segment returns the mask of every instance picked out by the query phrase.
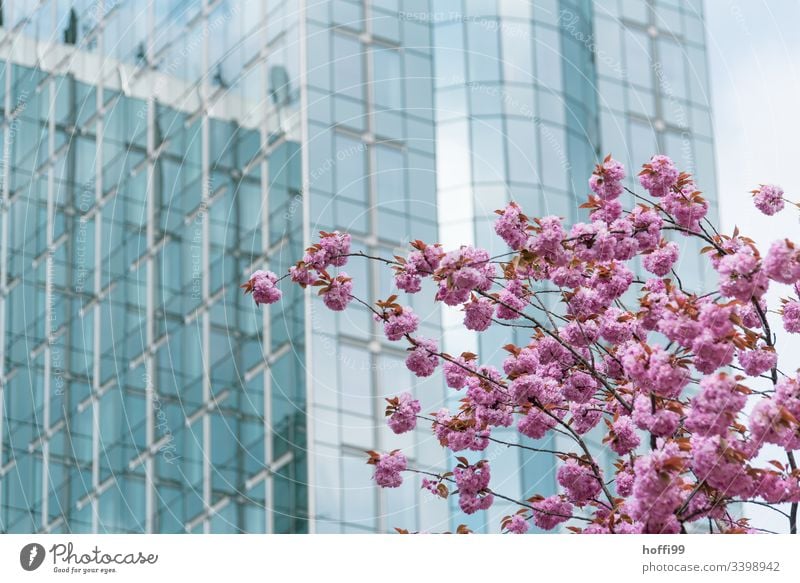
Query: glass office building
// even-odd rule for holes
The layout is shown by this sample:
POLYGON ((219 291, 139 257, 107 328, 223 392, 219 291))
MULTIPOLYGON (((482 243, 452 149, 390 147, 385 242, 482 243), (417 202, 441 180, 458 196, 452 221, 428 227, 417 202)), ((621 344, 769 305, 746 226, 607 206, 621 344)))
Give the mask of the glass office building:
MULTIPOLYGON (((3 90, 0 335, 0 531, 11 532, 375 532, 398 526, 446 531, 449 509, 411 488, 383 494, 373 483, 364 450, 404 447, 417 463, 440 471, 446 459, 432 436, 393 438, 384 423, 385 396, 408 390, 426 392, 431 406, 439 406, 445 393, 440 381, 415 386, 403 363, 404 351, 384 342, 368 312, 356 306, 337 315, 294 286, 286 286, 284 301, 268 310, 256 307, 238 286, 257 267, 285 271, 320 230, 348 229, 357 248, 390 255, 407 246, 409 236, 437 239, 430 25, 401 20, 393 2, 198 1, 106 2, 3 2, 0 48, 3 90)), ((392 278, 362 259, 346 266, 362 298, 388 297, 392 278)), ((413 307, 424 317, 423 334, 440 335, 439 315, 431 300, 420 295, 413 307)))
MULTIPOLYGON (((635 177, 642 163, 655 153, 669 154, 683 170, 693 173, 710 204, 709 218, 717 216, 711 118, 701 1, 665 0, 435 0, 432 15, 434 39, 438 192, 441 239, 450 246, 470 241, 496 255, 506 251, 505 244, 493 233, 494 211, 515 199, 529 215, 558 215, 570 222, 587 219, 587 212, 578 208, 588 197, 588 179, 594 167, 609 152, 628 167, 627 187, 638 188, 635 177)), ((552 455, 496 446, 484 454, 493 462, 493 487, 515 499, 555 493, 557 488, 552 455)), ((467 349, 480 354, 481 360, 499 366, 507 354, 501 347, 511 341, 527 345, 524 333, 515 335, 497 325, 478 337, 461 327, 462 313, 452 310, 443 312, 446 351, 455 354, 467 349)), ((475 530, 496 531, 501 518, 518 510, 516 506, 497 501, 488 512, 470 517, 469 524, 475 530)), ((678 267, 683 283, 690 288, 702 283, 707 267, 697 253, 686 252, 678 267)), ((502 438, 508 440, 524 439, 512 428, 502 438)), ((572 445, 558 442, 556 449, 568 450, 572 445)), ((552 309, 559 299, 550 294, 552 309)), ((632 196, 622 200, 630 208, 632 196)))
MULTIPOLYGON (((384 397, 410 390, 430 412, 449 398, 438 375, 421 383, 405 369, 403 350, 387 342, 366 310, 353 305, 344 313, 329 312, 313 295, 285 286, 282 303, 258 309, 238 286, 257 267, 284 271, 321 230, 348 230, 356 247, 384 256, 404 253, 410 238, 493 246, 488 216, 512 197, 527 208, 575 219, 592 165, 606 150, 630 164, 663 150, 693 171, 713 201, 713 158, 700 7, 688 2, 544 0, 202 0, 4 1, 0 35, 0 153, 0 532, 386 532, 395 527, 442 532, 455 525, 448 504, 427 495, 411 477, 403 488, 381 492, 371 480, 363 451, 402 448, 414 465, 441 471, 448 463, 437 441, 424 430, 396 437, 383 424, 384 397)), ((512 496, 554 488, 551 459, 493 453, 497 489, 512 496)), ((478 348, 486 360, 499 358, 489 347, 502 338, 460 337, 428 293, 409 298, 428 337, 444 336, 451 353, 478 348)), ((346 267, 360 297, 384 298, 392 292, 390 272, 354 257, 346 267)), ((476 530, 496 530, 507 508, 499 506, 470 520, 476 530)))

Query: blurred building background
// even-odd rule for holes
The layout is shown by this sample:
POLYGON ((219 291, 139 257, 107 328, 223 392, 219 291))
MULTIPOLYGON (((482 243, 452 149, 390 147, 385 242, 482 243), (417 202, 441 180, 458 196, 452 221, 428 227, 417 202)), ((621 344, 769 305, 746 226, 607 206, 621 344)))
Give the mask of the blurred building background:
MULTIPOLYGON (((321 230, 348 230, 357 248, 385 256, 403 252, 410 239, 498 247, 490 227, 491 213, 512 198, 530 212, 578 219, 592 165, 610 151, 634 170, 655 151, 671 154, 715 201, 715 182, 701 2, 626 0, 369 0, 35 1, 2 1, 0 40, 1 169, 0 249, 0 532, 386 532, 395 527, 443 531, 455 524, 447 504, 420 491, 418 479, 390 492, 375 488, 363 451, 402 448, 413 464, 440 471, 447 463, 437 441, 424 430, 397 437, 383 424, 384 397, 408 390, 422 399, 426 413, 449 400, 439 376, 421 383, 404 368, 404 351, 386 341, 367 311, 354 305, 341 315, 327 311, 315 297, 285 285, 282 303, 259 309, 237 287, 257 267, 284 271, 321 230)), ((552 458, 511 451, 489 451, 497 490, 516 497, 555 491, 552 458)), ((455 330, 458 314, 441 313, 424 292, 407 300, 423 318, 422 335, 444 338, 447 351, 478 350, 485 361, 499 362, 500 333, 478 339, 455 330)), ((384 298, 393 292, 389 271, 354 257, 346 267, 360 297, 384 298)), ((499 505, 468 520, 473 529, 495 531, 509 508, 499 505)), ((699 263, 681 264, 685 283, 702 280, 699 263)))

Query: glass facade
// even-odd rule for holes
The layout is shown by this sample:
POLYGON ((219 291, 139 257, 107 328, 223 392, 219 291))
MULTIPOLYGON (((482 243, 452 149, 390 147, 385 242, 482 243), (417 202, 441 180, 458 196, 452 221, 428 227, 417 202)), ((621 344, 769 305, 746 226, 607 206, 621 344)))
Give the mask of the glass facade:
MULTIPOLYGON (((701 14, 693 2, 545 0, 210 0, 30 2, 2 1, 0 37, 0 153, 0 532, 388 532, 395 527, 439 531, 453 527, 449 505, 421 492, 416 477, 401 489, 376 489, 363 451, 402 448, 413 465, 440 472, 448 463, 437 441, 425 430, 397 437, 384 426, 384 397, 408 390, 421 397, 426 411, 436 410, 449 398, 439 377, 420 382, 405 369, 403 350, 387 342, 367 311, 353 304, 345 313, 330 313, 313 294, 286 286, 282 303, 258 309, 238 286, 257 267, 284 271, 320 231, 348 230, 356 247, 384 257, 405 252, 410 239, 476 244, 498 250, 490 225, 492 213, 512 198, 535 212, 576 219, 593 163, 608 150, 628 164, 663 150, 696 174, 713 202, 714 172, 701 14)), ((512 497, 555 489, 551 459, 490 450, 498 490, 512 497)), ((429 293, 410 297, 425 336, 444 336, 447 351, 477 350, 489 361, 500 359, 501 333, 478 340, 453 329, 459 315, 440 310, 429 293)), ((354 257, 344 269, 354 278, 356 296, 375 300, 393 293, 389 271, 354 257)), ((469 520, 475 530, 496 530, 508 508, 500 505, 469 520)))
MULTIPOLYGON (((403 363, 404 352, 381 341, 369 313, 355 308, 336 316, 303 291, 287 287, 283 302, 264 311, 242 294, 238 285, 257 267, 286 271, 319 230, 348 229, 359 247, 389 255, 406 246, 410 236, 437 239, 430 40, 430 26, 401 21, 398 3, 177 1, 175 2, 3 2, 1 34, 3 129, 0 320, 0 531, 11 532, 371 532, 399 526, 445 530, 449 510, 412 490, 380 493, 371 481, 364 450, 391 448, 383 417, 384 397, 402 390, 426 391, 434 408, 445 397, 441 382, 414 387, 403 363)), ((348 268, 364 298, 388 297, 392 287, 389 275, 355 259, 348 268)), ((445 459, 434 439, 422 436, 402 443, 417 464, 441 471, 445 459)), ((432 302, 416 301, 426 335, 440 335, 439 314, 432 302)))
MULTIPOLYGON (((586 218, 586 211, 579 208, 588 195, 588 179, 594 167, 609 151, 628 168, 627 186, 634 188, 637 169, 655 153, 669 154, 683 170, 694 173, 711 205, 709 218, 717 217, 714 160, 701 2, 626 0, 597 1, 579 0, 434 0, 432 12, 425 17, 433 23, 434 39, 438 194, 441 238, 449 247, 470 241, 496 255, 508 251, 492 229, 496 211, 514 199, 528 214, 563 216, 568 223, 586 218)), ((556 491, 553 456, 500 446, 488 449, 484 456, 493 462, 493 476, 505 476, 505 482, 492 485, 512 498, 523 499, 536 492, 548 496, 556 491)), ((468 350, 480 354, 481 360, 499 367, 506 355, 502 347, 510 341, 526 345, 526 336, 497 326, 477 336, 463 329, 460 310, 444 310, 445 349, 453 355, 468 350)), ((496 531, 501 518, 518 510, 515 505, 496 502, 489 511, 471 516, 468 523, 476 531, 496 531)), ((692 289, 703 281, 706 266, 696 253, 686 252, 678 267, 684 285, 692 289)), ((541 448, 570 450, 571 443, 539 443, 541 448)), ((526 439, 513 428, 501 437, 506 440, 526 439)), ((557 308, 559 298, 551 294, 550 308, 557 308)), ((628 208, 634 202, 626 195, 628 208)))

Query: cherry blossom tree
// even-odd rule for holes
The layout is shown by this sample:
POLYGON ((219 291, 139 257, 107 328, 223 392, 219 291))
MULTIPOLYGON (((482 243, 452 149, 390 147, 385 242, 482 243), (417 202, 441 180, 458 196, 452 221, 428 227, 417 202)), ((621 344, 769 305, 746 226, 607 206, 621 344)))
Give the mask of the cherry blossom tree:
MULTIPOLYGON (((423 473, 422 487, 439 498, 457 495, 460 509, 468 515, 490 507, 497 498, 518 505, 519 511, 502 519, 502 530, 522 534, 533 524, 546 531, 562 526, 581 533, 679 533, 698 520, 711 532, 757 532, 740 511, 750 504, 767 506, 787 519, 789 532, 796 533, 800 478, 794 453, 800 445, 800 374, 778 368, 775 327, 780 319, 786 333, 800 334, 800 249, 789 239, 777 240, 763 256, 754 242, 736 230, 730 236, 719 232, 706 217, 708 206, 690 174, 680 172, 668 157, 657 154, 638 173, 639 193, 624 187, 625 168, 609 156, 595 169, 589 182, 588 221, 567 225, 557 216, 530 217, 514 202, 498 212, 494 230, 510 249, 499 257, 465 244, 456 250, 416 240, 406 257, 378 257, 352 251, 349 234, 321 232, 319 240, 284 277, 258 270, 243 287, 259 305, 280 301, 280 280, 317 289, 328 309, 342 312, 353 300, 369 308, 389 340, 407 346, 406 366, 416 377, 428 377, 440 370, 448 387, 461 394, 458 409, 425 414, 420 403, 407 392, 387 400, 388 429, 399 434, 427 424, 442 446, 451 452, 484 452, 491 442, 553 455, 560 494, 513 500, 492 487, 490 462, 457 455, 451 472, 439 473, 411 466, 402 451, 367 452, 378 487, 401 488, 406 472, 423 473), (496 325, 524 330, 527 344, 508 344, 502 370, 480 362, 480 354, 446 354, 437 340, 418 335, 419 317, 399 296, 420 293, 424 279, 434 282, 437 301, 463 311, 463 327, 478 334, 496 325), (353 295, 352 279, 341 269, 350 260, 377 261, 393 271, 397 294, 371 305, 353 295), (692 238, 702 242, 701 252, 718 276, 703 290, 686 290, 674 268, 692 238), (773 284, 788 286, 780 305, 768 306, 765 294, 773 284), (569 448, 543 449, 541 439, 556 432, 569 448), (522 436, 515 442, 499 439, 494 429, 514 426, 522 436), (625 210, 619 197, 627 190, 637 204, 625 210), (768 449, 782 451, 780 460, 762 461, 768 449), (545 298, 556 294, 564 308, 552 309, 545 298), (608 456, 616 458, 611 471, 602 469, 608 456), (589 445, 588 433, 598 437, 601 447, 589 445)), ((781 211, 788 202, 779 186, 763 185, 752 192, 755 207, 769 216, 781 211)))

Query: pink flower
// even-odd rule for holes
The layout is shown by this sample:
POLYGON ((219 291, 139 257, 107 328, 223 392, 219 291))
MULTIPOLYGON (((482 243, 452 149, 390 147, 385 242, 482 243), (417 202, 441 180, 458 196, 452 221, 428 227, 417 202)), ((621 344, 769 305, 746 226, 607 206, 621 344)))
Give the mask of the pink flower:
POLYGON ((535 373, 540 364, 538 352, 533 347, 525 347, 508 357, 503 363, 503 370, 508 375, 517 375, 529 373, 535 373))
POLYGON ((324 305, 334 311, 343 311, 352 299, 352 281, 345 272, 341 272, 337 277, 332 280, 328 286, 322 288, 323 298, 324 305))
POLYGON ((495 266, 490 261, 490 256, 486 250, 478 249, 468 246, 463 246, 457 250, 447 253, 441 260, 434 276, 439 283, 436 299, 452 306, 458 305, 467 301, 473 291, 485 292, 490 289, 495 272, 495 266))
POLYGON ((757 209, 766 215, 771 216, 781 211, 784 207, 783 190, 777 185, 761 185, 758 189, 751 191, 754 196, 754 203, 757 209))
POLYGON ((726 366, 732 362, 734 354, 734 347, 733 343, 726 339, 716 339, 713 334, 706 330, 696 338, 692 345, 692 349, 694 352, 694 366, 700 372, 706 374, 712 373, 719 368, 726 366))
POLYGON ((369 461, 375 465, 374 479, 380 487, 389 488, 399 487, 403 480, 400 472, 407 470, 407 459, 400 451, 394 451, 388 454, 379 454, 377 458, 373 456, 369 461))
POLYGON ((600 334, 604 339, 613 344, 620 344, 629 340, 633 334, 634 317, 628 312, 612 306, 603 313, 600 324, 600 334))
POLYGON ((518 423, 517 427, 520 433, 532 439, 540 439, 546 435, 548 431, 556 425, 557 421, 554 417, 545 413, 537 408, 533 407, 528 410, 527 414, 522 417, 518 423))
POLYGON ((624 456, 637 448, 641 441, 631 418, 626 415, 614 421, 609 432, 609 444, 611 449, 619 455, 624 456))
POLYGON ((615 160, 609 154, 604 160, 602 164, 598 164, 589 181, 589 185, 591 189, 600 199, 605 200, 616 199, 622 193, 623 187, 621 183, 625 176, 624 166, 619 162, 615 160))
POLYGON ((498 319, 511 320, 519 318, 523 312, 527 303, 525 299, 527 295, 527 291, 523 283, 518 279, 511 279, 508 283, 505 289, 500 292, 497 304, 496 311, 498 319))
POLYGON ((547 530, 551 530, 560 524, 564 523, 572 517, 573 506, 568 501, 564 500, 559 495, 555 495, 531 503, 534 509, 533 514, 534 523, 540 528, 547 530))
POLYGON ((754 350, 743 350, 738 352, 738 360, 744 371, 749 376, 758 376, 776 366, 777 362, 777 354, 774 349, 766 346, 762 346, 754 350))
POLYGON ((388 424, 394 433, 399 434, 412 430, 416 425, 417 420, 416 416, 421 412, 421 406, 418 400, 414 399, 411 394, 406 392, 393 399, 387 399, 389 405, 387 408, 387 414, 389 414, 388 424))
POLYGON ((404 260, 400 260, 400 265, 393 267, 395 271, 395 285, 400 289, 408 293, 418 293, 421 289, 421 282, 424 277, 432 276, 438 266, 443 254, 440 245, 427 245, 421 241, 416 241, 412 244, 415 248, 404 260))
POLYGON ((676 184, 679 176, 679 172, 670 158, 663 155, 656 155, 651 158, 650 162, 643 165, 643 169, 639 175, 639 180, 642 186, 654 197, 661 197, 667 194, 672 187, 676 184))
POLYGON ((757 494, 761 496, 766 502, 773 504, 797 501, 798 493, 797 481, 785 478, 777 473, 769 471, 764 471, 758 480, 758 487, 757 494))
POLYGON ((537 374, 525 374, 517 377, 513 380, 510 386, 510 393, 517 403, 522 404, 528 403, 530 400, 535 399, 542 403, 552 403, 560 399, 561 395, 559 391, 558 383, 554 379, 537 374))
POLYGON ((596 266, 595 272, 589 280, 588 285, 597 292, 600 302, 607 305, 622 296, 629 288, 634 278, 633 272, 620 262, 612 261, 610 262, 596 266))
POLYGON ((528 239, 527 228, 528 224, 527 217, 521 213, 520 207, 514 202, 511 202, 503 211, 495 211, 501 216, 495 221, 494 228, 496 233, 514 250, 520 250, 524 245, 528 239))
POLYGON ((553 283, 561 287, 572 288, 578 288, 584 283, 585 277, 585 269, 579 265, 570 264, 568 265, 560 266, 550 271, 550 278, 553 283))
POLYGON ((387 338, 391 341, 397 341, 407 334, 410 334, 416 331, 419 323, 419 318, 410 307, 398 307, 397 309, 389 311, 384 320, 376 314, 375 317, 376 321, 384 321, 384 331, 387 338))
POLYGON ((764 271, 769 278, 780 283, 791 284, 800 281, 800 252, 790 240, 786 239, 773 243, 768 252, 763 264, 764 271))
POLYGON ((505 528, 509 533, 520 534, 525 534, 529 530, 529 526, 527 521, 522 514, 515 514, 510 518, 506 524, 505 528))
POLYGON ((800 427, 798 427, 797 420, 800 416, 800 377, 793 379, 784 379, 776 385, 774 397, 761 399, 756 405, 750 415, 750 430, 757 449, 763 443, 773 443, 789 450, 800 449, 800 427))
POLYGON ((458 357, 454 362, 446 359, 443 365, 443 369, 445 376, 445 380, 448 387, 456 389, 460 389, 466 386, 468 378, 471 376, 470 372, 473 368, 469 361, 466 360, 462 357, 458 357))
POLYGON ((397 288, 411 294, 419 292, 421 290, 422 278, 415 273, 412 273, 407 270, 397 271, 395 278, 395 284, 397 288))
MULTIPOLYGON (((614 259, 621 261, 626 261, 632 259, 639 251, 639 243, 635 237, 636 232, 632 218, 633 218, 633 213, 623 218, 618 218, 610 224, 610 231, 615 241, 614 259)), ((592 213, 592 220, 597 220, 592 213)))
POLYGON ((783 324, 786 331, 792 333, 800 333, 800 301, 791 300, 784 304, 782 311, 783 324))
POLYGON ((277 277, 273 272, 269 271, 258 270, 252 274, 248 281, 240 287, 245 288, 245 293, 252 293, 256 304, 273 304, 281 299, 282 293, 277 286, 277 277))
POLYGON ((560 337, 570 344, 576 347, 585 347, 595 342, 599 336, 599 328, 593 319, 584 321, 574 320, 560 329, 560 337))
POLYGON ((322 231, 319 243, 318 243, 307 249, 303 261, 307 265, 316 270, 321 271, 325 269, 330 265, 341 267, 347 263, 347 256, 350 252, 351 235, 334 230, 333 234, 322 231))
POLYGON ((632 415, 633 421, 638 428, 648 431, 655 436, 660 437, 667 437, 673 435, 680 423, 680 414, 674 411, 667 409, 662 406, 654 408, 650 397, 640 394, 634 401, 634 409, 632 415))
POLYGON ((570 411, 572 415, 571 426, 576 433, 581 434, 585 434, 596 426, 599 422, 602 416, 602 404, 595 400, 584 403, 570 403, 570 411))
POLYGON ((673 242, 666 243, 662 241, 661 246, 643 257, 643 265, 646 270, 660 277, 662 277, 668 274, 677 260, 679 255, 679 249, 677 244, 673 242))
POLYGON ((438 357, 436 354, 438 351, 437 343, 433 340, 420 337, 415 339, 416 346, 410 352, 406 360, 406 367, 418 377, 426 377, 432 375, 438 363, 438 357))
POLYGON ((583 287, 580 288, 571 295, 567 295, 567 305, 569 314, 579 318, 584 318, 589 317, 598 311, 603 304, 603 298, 596 290, 583 287))
POLYGON ((703 377, 700 382, 700 392, 692 399, 690 411, 685 423, 687 428, 695 434, 704 435, 721 435, 725 434, 738 413, 744 407, 746 400, 746 389, 737 383, 736 378, 724 373, 719 373, 703 377))
POLYGON ((622 213, 622 204, 617 199, 601 199, 597 201, 597 207, 590 213, 590 221, 602 221, 609 224, 612 223, 621 217, 622 213))
POLYGON ((464 326, 469 330, 481 332, 489 328, 492 322, 492 317, 494 313, 494 307, 489 299, 483 298, 474 298, 469 302, 464 305, 465 316, 464 319, 464 326))
POLYGON ((591 400, 598 386, 597 380, 588 373, 580 371, 574 371, 565 381, 562 390, 563 396, 567 399, 579 403, 585 403, 591 400))
POLYGON ((658 395, 667 398, 676 398, 689 381, 689 375, 686 369, 675 361, 675 357, 660 346, 649 347, 646 351, 645 346, 639 342, 631 341, 622 346, 618 354, 627 375, 644 388, 652 391, 658 395))
POLYGON ((699 480, 705 480, 707 484, 722 491, 727 495, 748 497, 753 496, 754 480, 747 470, 747 466, 740 461, 742 457, 741 443, 729 436, 713 435, 709 436, 693 435, 691 439, 691 467, 699 480))
MULTIPOLYGON (((734 330, 734 317, 736 306, 731 304, 719 304, 707 301, 699 305, 699 310, 698 321, 702 328, 715 337, 723 337, 731 334, 734 330)), ((700 329, 695 332, 699 335, 700 329)))
POLYGON ((659 243, 661 239, 661 230, 663 226, 663 220, 656 210, 649 207, 638 206, 630 212, 629 219, 633 225, 634 229, 633 237, 637 242, 639 252, 646 252, 655 248, 659 243))
POLYGON ((565 490, 567 496, 571 502, 581 505, 594 499, 601 490, 601 483, 594 474, 591 468, 585 463, 580 463, 571 457, 566 463, 559 467, 557 474, 557 481, 565 490))
MULTIPOLYGON (((737 306, 737 312, 742 321, 743 325, 748 328, 758 329, 762 327, 762 323, 758 312, 752 303, 748 302, 737 306)), ((761 298, 758 303, 763 313, 766 313, 767 309, 767 305, 765 299, 761 298)))
POLYGON ((557 252, 562 250, 561 246, 566 234, 562 225, 563 219, 557 216, 547 216, 540 218, 539 223, 538 234, 533 242, 532 249, 544 255, 551 254, 557 254, 557 252))
POLYGON ((692 182, 688 182, 682 186, 679 191, 671 190, 665 195, 662 204, 666 211, 673 216, 677 224, 691 232, 696 232, 699 230, 700 222, 706 215, 708 210, 708 204, 692 182))
POLYGON ((490 468, 488 462, 483 460, 473 465, 464 466, 460 465, 453 470, 454 477, 459 493, 459 505, 466 514, 471 514, 479 510, 487 510, 493 502, 493 494, 488 490, 490 478, 490 468))
POLYGON ((454 422, 452 417, 446 409, 441 409, 435 416, 435 420, 433 426, 434 433, 442 445, 454 452, 465 450, 482 451, 488 446, 489 442, 488 438, 489 432, 476 429, 474 425, 459 419, 458 422, 454 422))
POLYGON ((607 225, 599 220, 591 223, 575 223, 570 231, 569 237, 572 241, 575 255, 583 261, 609 261, 615 257, 616 237, 609 230, 607 225))
POLYGON ((350 251, 351 237, 348 233, 341 234, 338 230, 332 233, 321 233, 320 245, 326 252, 331 265, 340 267, 346 264, 348 259, 347 255, 350 251))
POLYGON ((684 482, 680 476, 685 464, 683 455, 675 442, 668 442, 660 449, 654 451, 647 456, 637 458, 634 465, 634 480, 630 511, 631 517, 644 524, 643 533, 677 533, 680 529, 675 513, 682 503, 682 487, 684 482))
POLYGON ((760 298, 767 290, 769 283, 767 276, 761 269, 760 260, 750 247, 743 247, 734 253, 726 255, 720 259, 716 269, 720 276, 720 291, 726 295, 744 301, 760 298))
POLYGON ((427 490, 432 494, 438 497, 442 497, 442 493, 439 488, 441 482, 435 480, 431 480, 427 478, 423 478, 421 484, 421 488, 427 490))
POLYGON ((309 268, 305 263, 301 261, 294 266, 290 267, 289 271, 290 275, 291 281, 298 284, 304 288, 312 284, 317 280, 318 276, 317 272, 309 268))
POLYGON ((627 497, 631 495, 633 489, 634 479, 632 468, 627 464, 621 468, 617 474, 615 479, 616 491, 619 496, 627 497))

